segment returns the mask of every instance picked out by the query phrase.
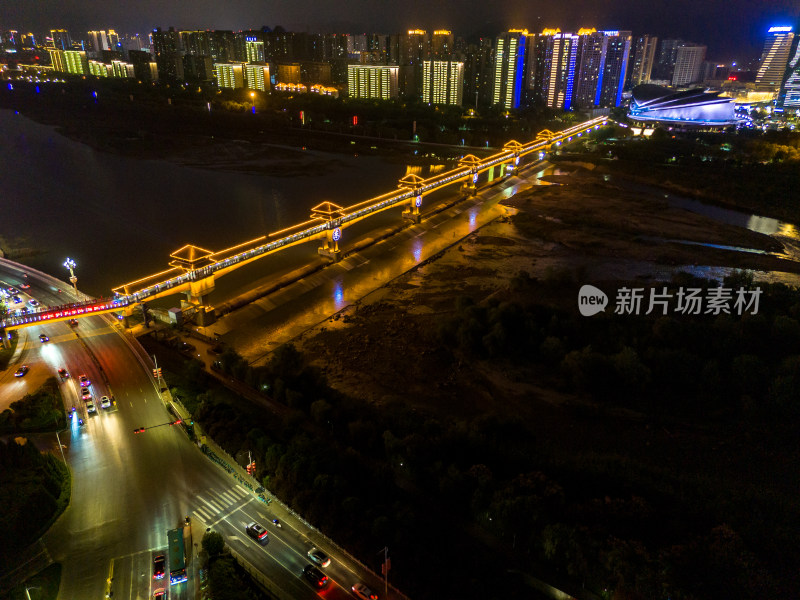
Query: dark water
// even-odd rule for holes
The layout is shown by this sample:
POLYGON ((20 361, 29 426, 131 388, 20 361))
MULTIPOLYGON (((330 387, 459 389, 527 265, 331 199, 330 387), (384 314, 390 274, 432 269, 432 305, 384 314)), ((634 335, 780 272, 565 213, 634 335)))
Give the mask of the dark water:
POLYGON ((374 157, 316 153, 325 161, 334 160, 338 166, 300 177, 275 177, 191 168, 162 161, 132 159, 99 152, 56 133, 52 127, 41 125, 9 110, 0 110, 0 215, 0 235, 13 246, 32 248, 36 254, 18 260, 66 280, 68 272, 62 265, 68 256, 76 262, 80 289, 95 296, 108 295, 112 287, 168 268, 168 255, 188 242, 210 250, 218 250, 309 219, 309 209, 326 199, 346 206, 392 190, 405 172, 405 167, 374 157))

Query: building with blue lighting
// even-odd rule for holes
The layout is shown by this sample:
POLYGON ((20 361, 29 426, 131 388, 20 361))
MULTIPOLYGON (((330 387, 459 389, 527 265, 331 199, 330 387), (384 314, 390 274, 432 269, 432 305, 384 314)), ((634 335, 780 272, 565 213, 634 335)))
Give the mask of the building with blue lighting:
POLYGON ((661 86, 647 84, 634 87, 628 115, 631 120, 641 125, 661 125, 685 129, 720 129, 736 125, 738 121, 734 113, 734 98, 720 96, 721 92, 706 92, 702 87, 678 92, 661 86))

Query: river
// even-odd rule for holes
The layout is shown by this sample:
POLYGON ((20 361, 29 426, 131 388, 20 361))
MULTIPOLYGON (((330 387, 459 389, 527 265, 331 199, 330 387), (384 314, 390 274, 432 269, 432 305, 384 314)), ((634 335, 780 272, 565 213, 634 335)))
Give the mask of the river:
POLYGON ((77 263, 78 288, 94 296, 108 296, 113 287, 168 268, 169 254, 188 243, 212 250, 219 250, 309 219, 309 208, 327 200, 346 206, 391 190, 405 173, 405 166, 377 157, 313 152, 327 164, 324 171, 299 177, 279 177, 220 170, 200 170, 165 161, 136 159, 96 151, 10 110, 0 110, 0 131, 4 132, 0 151, 0 205, 3 214, 0 235, 11 248, 31 248, 35 253, 15 259, 66 280, 69 272, 62 265, 68 256, 77 263))

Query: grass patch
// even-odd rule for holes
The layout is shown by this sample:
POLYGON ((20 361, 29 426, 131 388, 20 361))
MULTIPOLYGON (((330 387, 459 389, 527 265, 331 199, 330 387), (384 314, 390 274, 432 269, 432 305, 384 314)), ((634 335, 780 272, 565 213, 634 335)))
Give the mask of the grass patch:
POLYGON ((27 395, 20 400, 11 403, 9 408, 0 413, 0 433, 7 434, 57 431, 66 427, 66 419, 56 377, 50 377, 36 392, 27 395))
POLYGON ((18 336, 13 334, 10 341, 9 339, 9 348, 6 348, 0 345, 0 371, 4 370, 8 367, 9 363, 15 352, 18 341, 18 336))
POLYGON ((9 595, 4 597, 10 600, 28 600, 28 596, 32 600, 56 600, 59 590, 62 567, 60 563, 53 563, 38 573, 12 589, 9 595), (26 587, 30 591, 26 595, 26 587))

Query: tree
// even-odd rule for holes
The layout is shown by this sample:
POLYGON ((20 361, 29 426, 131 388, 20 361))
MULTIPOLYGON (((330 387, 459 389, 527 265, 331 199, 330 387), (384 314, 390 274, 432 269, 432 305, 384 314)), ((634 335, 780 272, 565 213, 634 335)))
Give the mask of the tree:
POLYGON ((201 543, 202 545, 202 549, 207 553, 210 558, 221 554, 224 552, 225 546, 223 538, 220 533, 213 531, 207 531, 204 535, 201 543))

